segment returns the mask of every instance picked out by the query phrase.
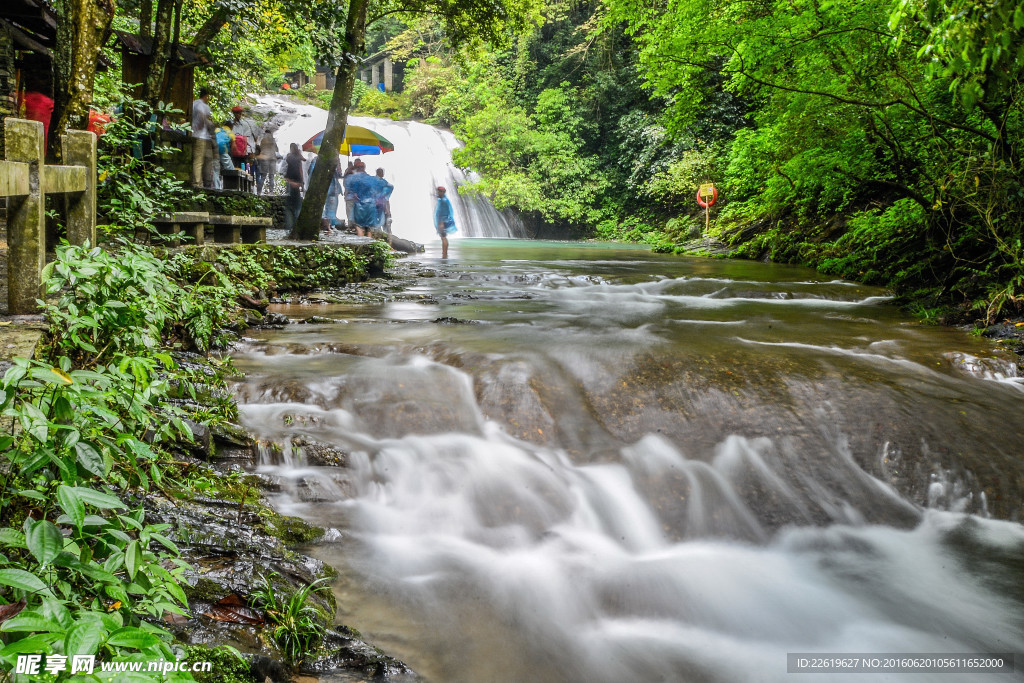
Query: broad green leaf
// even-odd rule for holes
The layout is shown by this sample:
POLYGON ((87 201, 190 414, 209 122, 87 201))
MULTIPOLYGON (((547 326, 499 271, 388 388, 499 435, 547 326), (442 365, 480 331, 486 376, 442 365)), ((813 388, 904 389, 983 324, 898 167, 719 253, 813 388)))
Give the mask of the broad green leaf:
POLYGON ((28 549, 44 567, 48 564, 63 550, 64 539, 59 530, 50 522, 43 519, 32 524, 26 536, 26 542, 28 549))
POLYGON ((81 441, 75 444, 75 448, 78 463, 87 471, 101 478, 105 478, 108 474, 102 454, 91 444, 87 442, 81 441))
POLYGON ((131 537, 122 531, 118 529, 111 528, 106 530, 106 535, 123 542, 123 543, 127 544, 132 541, 131 537))
POLYGON ((62 484, 58 489, 57 495, 59 504, 61 508, 71 519, 74 525, 80 530, 84 525, 85 513, 85 507, 79 492, 82 489, 70 487, 62 484))
POLYGON ((16 641, 5 646, 0 652, 0 657, 11 661, 16 654, 49 654, 53 652, 52 645, 55 637, 49 633, 32 636, 16 641))
POLYGON ((0 569, 0 585, 4 585, 32 592, 48 592, 46 585, 35 575, 24 570, 12 568, 0 569))
POLYGON ((127 507, 116 496, 89 488, 77 487, 76 490, 81 500, 98 508, 103 509, 123 509, 127 507))
POLYGON ((125 568, 130 579, 134 580, 139 569, 143 562, 142 550, 137 540, 132 540, 125 549, 125 568))
POLYGON ((42 615, 37 612, 24 611, 16 616, 0 624, 0 631, 7 632, 64 632, 63 627, 54 619, 42 615))
POLYGON ((37 611, 43 616, 59 624, 61 628, 66 630, 73 625, 73 620, 67 607, 61 602, 53 598, 47 597, 43 597, 42 602, 37 611))
POLYGON ((132 627, 124 627, 113 632, 107 639, 106 645, 113 647, 123 647, 141 649, 153 646, 159 644, 159 639, 154 635, 146 632, 141 629, 132 627))
POLYGON ((151 533, 150 537, 161 544, 169 550, 176 554, 181 554, 179 549, 169 538, 157 533, 151 533))
POLYGON ((0 545, 21 548, 27 548, 25 535, 17 530, 9 528, 2 528, 0 531, 0 545))
POLYGON ((18 491, 18 495, 35 500, 43 502, 50 502, 41 492, 35 490, 29 489, 18 491))
POLYGON ((64 642, 64 651, 69 657, 75 655, 95 655, 107 633, 100 623, 91 623, 83 621, 76 624, 67 631, 64 642))
POLYGON ((120 579, 114 575, 104 570, 98 563, 94 562, 83 563, 79 558, 66 552, 59 555, 55 562, 56 565, 69 568, 93 580, 106 584, 120 584, 120 579))

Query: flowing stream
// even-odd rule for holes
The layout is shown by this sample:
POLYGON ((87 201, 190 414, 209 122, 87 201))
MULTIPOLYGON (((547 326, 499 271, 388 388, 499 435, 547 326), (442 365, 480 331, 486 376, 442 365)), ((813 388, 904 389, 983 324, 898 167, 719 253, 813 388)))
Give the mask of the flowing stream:
MULTIPOLYGON (((424 256, 400 266, 403 288, 345 302, 276 307, 295 320, 317 315, 336 321, 258 332, 234 357, 246 376, 235 387, 246 426, 285 450, 268 450, 261 472, 280 482, 279 509, 338 530, 312 552, 339 569, 339 619, 434 683, 464 681, 787 681, 787 653, 1024 653, 1024 529, 1018 524, 1024 500, 1024 389, 1011 361, 962 331, 921 325, 897 312, 882 291, 785 266, 664 256, 622 246, 461 239, 447 262, 424 256), (321 465, 311 444, 330 444, 348 463, 344 468, 321 465)), ((843 674, 842 681, 1010 681, 1020 673, 843 674)), ((798 681, 835 680, 836 675, 805 674, 798 681)))

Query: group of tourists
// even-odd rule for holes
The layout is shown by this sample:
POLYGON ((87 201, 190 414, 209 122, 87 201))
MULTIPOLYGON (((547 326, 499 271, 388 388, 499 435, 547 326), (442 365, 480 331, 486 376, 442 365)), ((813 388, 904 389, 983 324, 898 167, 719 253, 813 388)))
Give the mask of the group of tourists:
MULTIPOLYGON (((342 172, 340 162, 335 168, 330 180, 327 197, 321 215, 321 229, 328 234, 343 223, 346 227, 353 228, 358 236, 369 236, 372 230, 385 231, 391 243, 391 220, 390 197, 395 187, 384 178, 384 168, 378 168, 373 176, 367 174, 365 163, 360 157, 348 163, 346 170, 342 172), (338 215, 343 202, 344 214, 338 215)), ((301 209, 304 193, 308 186, 309 179, 318 159, 312 154, 307 167, 306 160, 297 144, 293 143, 285 160, 284 180, 287 184, 287 196, 285 204, 285 228, 292 229, 301 209)))
MULTIPOLYGON (((193 146, 192 165, 192 183, 198 187, 220 189, 225 186, 224 178, 234 171, 254 175, 256 182, 256 194, 274 193, 279 151, 273 128, 269 125, 261 128, 246 115, 246 109, 240 105, 232 108, 232 119, 216 125, 209 105, 210 91, 202 88, 193 104, 192 127, 193 146)), ((368 236, 375 230, 384 232, 392 244, 390 198, 395 186, 384 178, 384 168, 377 168, 374 175, 367 174, 365 162, 357 157, 342 171, 340 163, 334 168, 321 216, 321 230, 329 233, 343 224, 360 236, 368 236), (344 213, 339 215, 343 200, 344 213)), ((317 157, 314 153, 306 158, 297 143, 291 143, 280 168, 285 184, 285 227, 291 231, 296 223, 317 157)), ((444 187, 438 187, 433 223, 442 244, 442 257, 447 258, 448 236, 456 231, 453 208, 444 187)))
POLYGON ((193 152, 192 157, 192 184, 198 187, 221 189, 225 187, 225 179, 231 171, 255 177, 257 194, 261 194, 265 186, 269 194, 274 192, 274 179, 278 162, 278 148, 273 128, 269 125, 262 128, 246 115, 246 109, 239 104, 232 108, 232 119, 216 124, 209 106, 210 91, 202 88, 193 104, 192 123, 193 152))

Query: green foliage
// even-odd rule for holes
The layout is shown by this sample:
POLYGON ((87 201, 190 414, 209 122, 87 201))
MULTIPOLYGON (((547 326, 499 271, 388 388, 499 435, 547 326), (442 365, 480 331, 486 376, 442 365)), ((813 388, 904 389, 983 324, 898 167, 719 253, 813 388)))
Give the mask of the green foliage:
POLYGON ((220 325, 228 319, 230 306, 236 291, 233 287, 219 287, 219 281, 183 288, 170 278, 172 266, 159 259, 144 247, 130 243, 122 243, 117 254, 103 249, 65 245, 58 247, 56 260, 47 265, 44 275, 47 292, 59 294, 56 303, 43 303, 43 310, 52 322, 52 344, 84 365, 93 366, 124 355, 141 352, 154 355, 163 341, 206 351, 219 340, 220 325))
POLYGON ((815 255, 811 265, 816 265, 822 272, 868 283, 895 286, 904 289, 910 280, 921 281, 920 258, 924 245, 922 238, 927 217, 922 207, 909 200, 901 200, 882 211, 875 209, 857 213, 849 218, 846 232, 834 242, 823 244, 815 255))
POLYGON ((169 260, 168 267, 176 279, 197 284, 201 287, 213 282, 222 289, 234 287, 241 291, 278 289, 292 291, 304 291, 335 286, 364 279, 372 269, 385 268, 391 263, 390 251, 384 242, 376 242, 362 248, 359 254, 347 247, 326 246, 290 247, 269 247, 265 245, 243 245, 230 249, 221 249, 202 247, 188 247, 177 253, 169 260))
POLYGON ((393 93, 381 92, 376 89, 367 87, 358 100, 358 107, 353 113, 360 115, 396 119, 401 119, 405 117, 406 106, 405 102, 406 96, 402 93, 393 93))
POLYGON ((272 633, 275 640, 282 650, 288 662, 296 667, 319 646, 325 632, 324 624, 328 619, 321 609, 309 601, 310 597, 317 592, 327 590, 326 579, 317 580, 288 595, 284 595, 275 587, 269 578, 262 576, 263 587, 252 593, 253 605, 264 610, 268 619, 274 625, 272 633))
POLYGON ((525 211, 534 211, 549 221, 560 221, 573 225, 590 225, 602 217, 600 199, 610 184, 597 158, 582 153, 583 141, 578 135, 584 121, 571 105, 573 94, 566 84, 558 88, 546 89, 539 94, 534 114, 512 105, 499 96, 492 97, 483 107, 458 125, 456 131, 465 141, 465 147, 452 153, 456 165, 475 169, 484 177, 474 186, 465 187, 465 191, 479 191, 489 196, 498 208, 513 206, 525 211))
MULTIPOLYGON (((161 106, 155 109, 145 102, 126 97, 118 105, 121 112, 108 124, 98 142, 97 163, 99 182, 97 193, 97 211, 108 232, 125 232, 131 236, 140 230, 153 230, 151 220, 158 215, 171 211, 175 205, 190 198, 192 191, 161 164, 161 160, 166 160, 179 151, 175 148, 164 144, 162 140, 163 121, 173 121, 183 113, 170 107, 161 106)), ((167 123, 171 128, 184 135, 183 129, 167 123)))
POLYGON ((207 661, 211 663, 211 671, 192 674, 198 683, 264 683, 255 678, 250 672, 250 665, 235 649, 229 646, 223 646, 217 649, 196 645, 185 647, 185 660, 193 662, 207 661))
MULTIPOLYGON (((0 596, 8 603, 23 601, 24 609, 0 626, 6 637, 0 658, 10 668, 19 653, 94 654, 105 660, 173 659, 170 634, 156 624, 168 613, 184 614, 187 602, 179 581, 185 567, 176 546, 163 534, 170 525, 147 525, 142 506, 130 511, 117 492, 129 488, 159 485, 163 477, 157 465, 159 442, 172 436, 190 438, 190 433, 176 414, 154 407, 166 384, 149 380, 144 368, 126 358, 120 365, 74 370, 68 357, 60 357, 58 366, 17 358, 0 383, 2 416, 10 427, 9 435, 1 437, 4 465, 0 480, 0 519, 5 527, 0 537, 0 596)), ((192 680, 187 674, 173 680, 192 680)))
POLYGON ((922 27, 928 35, 918 49, 917 56, 926 62, 929 76, 948 81, 951 89, 958 91, 965 106, 971 107, 987 99, 1001 99, 1018 88, 1016 72, 1024 61, 1024 7, 1017 3, 994 0, 947 0, 943 1, 899 0, 890 16, 890 26, 900 31, 900 38, 919 42, 918 32, 922 27))
MULTIPOLYGON (((1024 195, 1020 149, 1024 124, 1020 82, 1011 65, 1024 54, 1024 11, 1012 3, 908 0, 824 4, 810 0, 753 4, 732 0, 714 5, 688 0, 652 8, 627 0, 611 0, 607 23, 623 21, 639 49, 642 74, 667 105, 666 129, 679 138, 694 135, 693 150, 706 151, 708 139, 719 139, 718 168, 711 173, 725 196, 718 218, 722 227, 759 223, 766 226, 740 252, 821 265, 827 270, 887 285, 904 295, 940 297, 944 306, 983 300, 982 309, 1020 306, 1021 253, 1024 195), (707 109, 719 109, 726 120, 734 119, 736 102, 749 108, 748 125, 708 126, 704 119, 707 109), (721 98, 723 90, 739 99, 721 98)), ((672 189, 657 171, 653 188, 672 189)), ((673 196, 668 193, 650 197, 661 203, 673 196)))

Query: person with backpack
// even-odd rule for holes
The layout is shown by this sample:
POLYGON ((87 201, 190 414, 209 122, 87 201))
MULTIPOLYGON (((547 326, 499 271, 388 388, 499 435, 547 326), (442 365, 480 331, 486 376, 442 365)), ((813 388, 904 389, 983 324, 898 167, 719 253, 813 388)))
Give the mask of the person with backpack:
POLYGON ((215 129, 214 133, 215 137, 218 166, 217 171, 214 175, 214 189, 220 189, 224 188, 223 171, 234 168, 233 161, 230 156, 230 152, 235 138, 230 121, 225 121, 215 129))
POLYGON ((243 116, 245 110, 241 105, 237 105, 231 109, 233 114, 232 129, 235 135, 230 154, 235 167, 241 169, 244 163, 249 164, 258 152, 259 137, 260 131, 251 118, 243 116))

